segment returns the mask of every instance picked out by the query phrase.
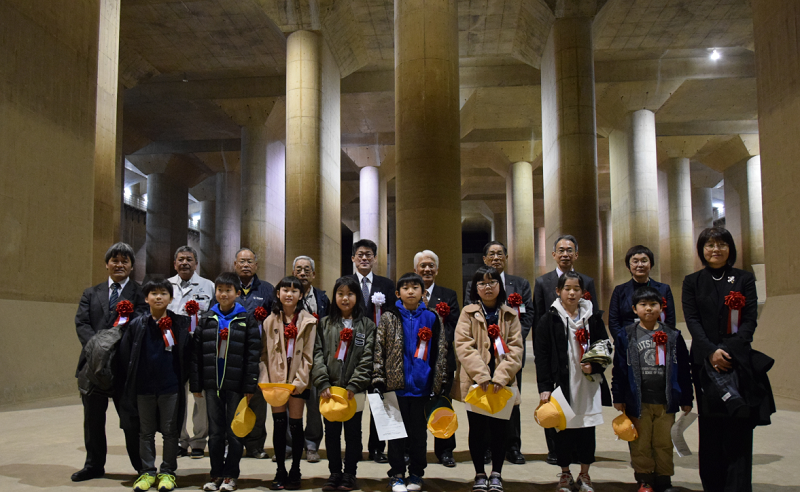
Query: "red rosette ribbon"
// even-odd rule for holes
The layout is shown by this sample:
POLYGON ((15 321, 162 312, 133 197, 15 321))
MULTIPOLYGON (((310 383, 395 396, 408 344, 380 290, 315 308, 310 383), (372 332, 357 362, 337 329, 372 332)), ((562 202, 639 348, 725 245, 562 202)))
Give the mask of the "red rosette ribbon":
POLYGON ((487 333, 492 340, 495 351, 498 358, 502 358, 508 354, 509 350, 507 345, 500 335, 500 327, 496 324, 492 324, 487 327, 487 333))
POLYGON ((116 306, 117 318, 114 323, 113 326, 121 325, 127 323, 134 311, 133 305, 129 300, 124 300, 119 302, 116 306))
POLYGON ((653 333, 652 337, 656 345, 656 364, 661 366, 665 365, 666 355, 666 345, 668 341, 668 334, 660 330, 653 333))
POLYGON ((340 340, 337 348, 336 355, 337 353, 336 359, 344 361, 350 341, 352 341, 353 335, 353 330, 350 328, 344 328, 340 333, 340 340))
POLYGON ((229 328, 224 328, 218 331, 218 358, 225 358, 227 353, 227 342, 229 335, 229 328))
POLYGON ((439 302, 436 306, 436 310, 440 317, 445 318, 449 315, 451 311, 450 306, 446 303, 442 301, 443 302, 439 302))
POLYGON ((198 302, 194 300, 190 300, 185 304, 184 309, 186 313, 190 318, 190 324, 189 331, 192 335, 196 328, 198 321, 198 317, 197 315, 200 309, 200 306, 198 302))
POLYGON ((229 334, 229 330, 228 328, 224 328, 224 329, 220 331, 220 339, 226 341, 228 338, 229 334))
POLYGON ((254 312, 254 316, 255 318, 258 322, 262 322, 268 317, 268 313, 266 309, 263 307, 257 307, 254 312))
POLYGON ((661 309, 662 311, 660 315, 660 319, 662 323, 665 322, 666 314, 666 310, 668 305, 667 302, 666 297, 662 297, 661 304, 661 309))
POLYGON ((429 343, 432 337, 432 332, 430 328, 425 326, 419 329, 417 336, 418 337, 417 346, 415 353, 415 357, 427 361, 429 350, 429 343))
POLYGON ((727 334, 734 334, 738 333, 739 325, 741 321, 741 311, 744 307, 746 303, 746 297, 741 293, 737 291, 732 291, 727 295, 725 297, 725 304, 729 309, 727 330, 727 334))
POLYGON ((171 347, 175 346, 175 337, 174 333, 172 329, 172 320, 169 316, 165 316, 158 320, 158 326, 161 331, 163 342, 164 340, 165 348, 166 350, 171 351, 171 347))
POLYGON ((318 321, 319 321, 319 317, 320 318, 318 313, 313 313, 314 318, 318 321))
POLYGON ((516 309, 518 316, 521 316, 521 308, 523 301, 522 296, 518 293, 513 293, 508 296, 506 301, 508 306, 516 309))
POLYGON ((592 297, 590 292, 589 291, 585 291, 582 297, 586 300, 591 302, 592 301, 592 297))
POLYGON ((286 345, 286 349, 287 359, 291 359, 293 357, 295 344, 295 340, 298 334, 298 329, 294 321, 285 326, 284 331, 284 337, 286 345))
POLYGON ((579 342, 581 348, 581 352, 580 357, 582 358, 585 353, 588 349, 590 341, 590 335, 589 331, 585 328, 580 328, 582 329, 577 330, 575 335, 575 339, 579 342))

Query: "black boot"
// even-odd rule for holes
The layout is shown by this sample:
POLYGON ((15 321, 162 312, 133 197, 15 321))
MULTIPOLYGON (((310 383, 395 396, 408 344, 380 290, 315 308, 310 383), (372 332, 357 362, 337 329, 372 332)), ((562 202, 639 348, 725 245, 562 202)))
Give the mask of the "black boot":
POLYGON ((671 476, 655 476, 655 484, 654 488, 655 492, 679 492, 679 488, 672 487, 671 480, 671 476))

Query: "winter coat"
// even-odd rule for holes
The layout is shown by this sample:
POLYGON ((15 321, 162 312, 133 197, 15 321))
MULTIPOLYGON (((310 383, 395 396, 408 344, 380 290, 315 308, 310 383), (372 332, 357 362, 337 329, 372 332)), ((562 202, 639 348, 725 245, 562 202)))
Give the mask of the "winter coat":
POLYGON ((332 386, 343 387, 350 391, 357 393, 365 391, 371 383, 373 366, 373 360, 376 326, 371 320, 363 316, 353 322, 353 337, 348 346, 344 361, 337 359, 337 352, 340 340, 340 332, 344 327, 341 321, 335 323, 330 316, 322 319, 316 332, 316 343, 314 349, 314 363, 311 375, 313 383, 320 392, 332 386))
MULTIPOLYGON (((142 341, 148 327, 151 314, 147 312, 137 317, 128 323, 118 349, 117 356, 118 378, 122 393, 118 410, 120 414, 121 428, 126 429, 138 429, 137 376, 141 357, 142 341)), ((189 331, 190 321, 188 317, 175 314, 171 311, 167 311, 167 315, 172 319, 172 331, 175 337, 175 343, 172 348, 173 364, 181 388, 184 388, 189 378, 191 361, 193 350, 193 341, 189 331)), ((178 394, 178 416, 185 415, 186 401, 185 389, 179 389, 178 394)))
POLYGON ((219 327, 218 314, 211 309, 201 316, 194 334, 194 347, 191 367, 190 388, 193 393, 198 393, 203 390, 212 391, 223 390, 246 394, 256 393, 257 388, 259 355, 261 345, 258 324, 253 316, 245 312, 238 313, 230 322, 227 343, 227 351, 221 384, 218 384, 217 350, 219 339, 219 327))
MULTIPOLYGON (((618 333, 615 348, 611 390, 614 403, 622 403, 626 406, 625 410, 627 415, 638 418, 641 414, 641 372, 639 354, 636 342, 638 322, 630 325, 618 333)), ((693 393, 691 379, 691 366, 687 347, 680 331, 660 322, 661 328, 668 337, 666 348, 666 413, 677 413, 680 406, 691 406, 693 401, 693 393)))
MULTIPOLYGON (((498 324, 501 337, 506 343, 510 352, 501 360, 496 358, 494 374, 490 375, 489 364, 494 347, 493 340, 489 338, 485 319, 482 310, 481 304, 471 304, 464 307, 459 318, 455 333, 455 350, 457 361, 456 373, 451 395, 456 400, 463 401, 473 384, 491 382, 505 386, 517 387, 516 374, 521 369, 523 346, 520 321, 515 308, 511 308, 506 305, 500 305, 498 313, 498 324)), ((521 401, 518 393, 515 403, 520 405, 521 401)))
POLYGON ((294 353, 292 354, 291 365, 287 367, 286 341, 284 337, 284 326, 282 318, 282 313, 272 314, 263 322, 264 333, 260 360, 266 367, 262 367, 258 382, 269 383, 282 383, 294 385, 297 393, 303 392, 310 384, 311 367, 314 361, 314 345, 316 338, 317 319, 305 310, 300 310, 296 324, 298 331, 294 345, 294 353))
MULTIPOLYGON (((403 390, 405 386, 404 361, 404 333, 402 317, 396 305, 386 306, 376 332, 374 358, 374 369, 372 379, 372 385, 382 391, 389 391, 403 390)), ((432 334, 429 357, 427 361, 432 369, 433 377, 432 392, 439 395, 446 384, 446 370, 447 366, 446 347, 446 335, 441 318, 438 313, 434 313, 436 320, 431 328, 432 334)))

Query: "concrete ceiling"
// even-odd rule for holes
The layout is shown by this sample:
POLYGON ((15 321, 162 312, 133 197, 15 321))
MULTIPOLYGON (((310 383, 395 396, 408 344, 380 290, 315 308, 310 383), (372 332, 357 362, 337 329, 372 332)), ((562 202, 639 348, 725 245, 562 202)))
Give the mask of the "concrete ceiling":
MULTIPOLYGON (((300 28, 322 31, 342 73, 341 126, 343 153, 342 178, 349 208, 357 201, 358 186, 344 183, 357 180, 357 167, 383 160, 394 144, 394 2, 390 0, 124 0, 121 15, 120 79, 124 87, 124 149, 126 153, 174 153, 190 156, 180 162, 196 164, 198 177, 238 164, 240 128, 224 109, 239 99, 282 97, 285 93, 286 37, 300 28)), ((702 164, 702 173, 718 172, 757 149, 757 115, 750 0, 612 0, 596 2, 594 29, 598 135, 602 137, 619 126, 622 114, 641 107, 655 111, 660 160, 680 154, 702 164), (713 62, 708 55, 716 48, 723 58, 713 62)), ((541 96, 539 67, 544 46, 559 3, 551 0, 458 0, 463 198, 494 205, 503 201, 508 164, 528 159, 538 167, 541 161, 541 96)), ((601 208, 608 206, 608 141, 598 138, 598 159, 601 208)), ((534 177, 534 189, 541 190, 541 167, 534 177)))

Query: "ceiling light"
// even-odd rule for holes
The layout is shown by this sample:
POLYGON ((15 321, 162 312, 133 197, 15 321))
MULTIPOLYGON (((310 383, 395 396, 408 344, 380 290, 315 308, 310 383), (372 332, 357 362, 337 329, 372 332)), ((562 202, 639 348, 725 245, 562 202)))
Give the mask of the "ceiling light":
POLYGON ((720 53, 715 49, 714 49, 710 55, 710 59, 715 61, 720 59, 721 57, 720 53))

